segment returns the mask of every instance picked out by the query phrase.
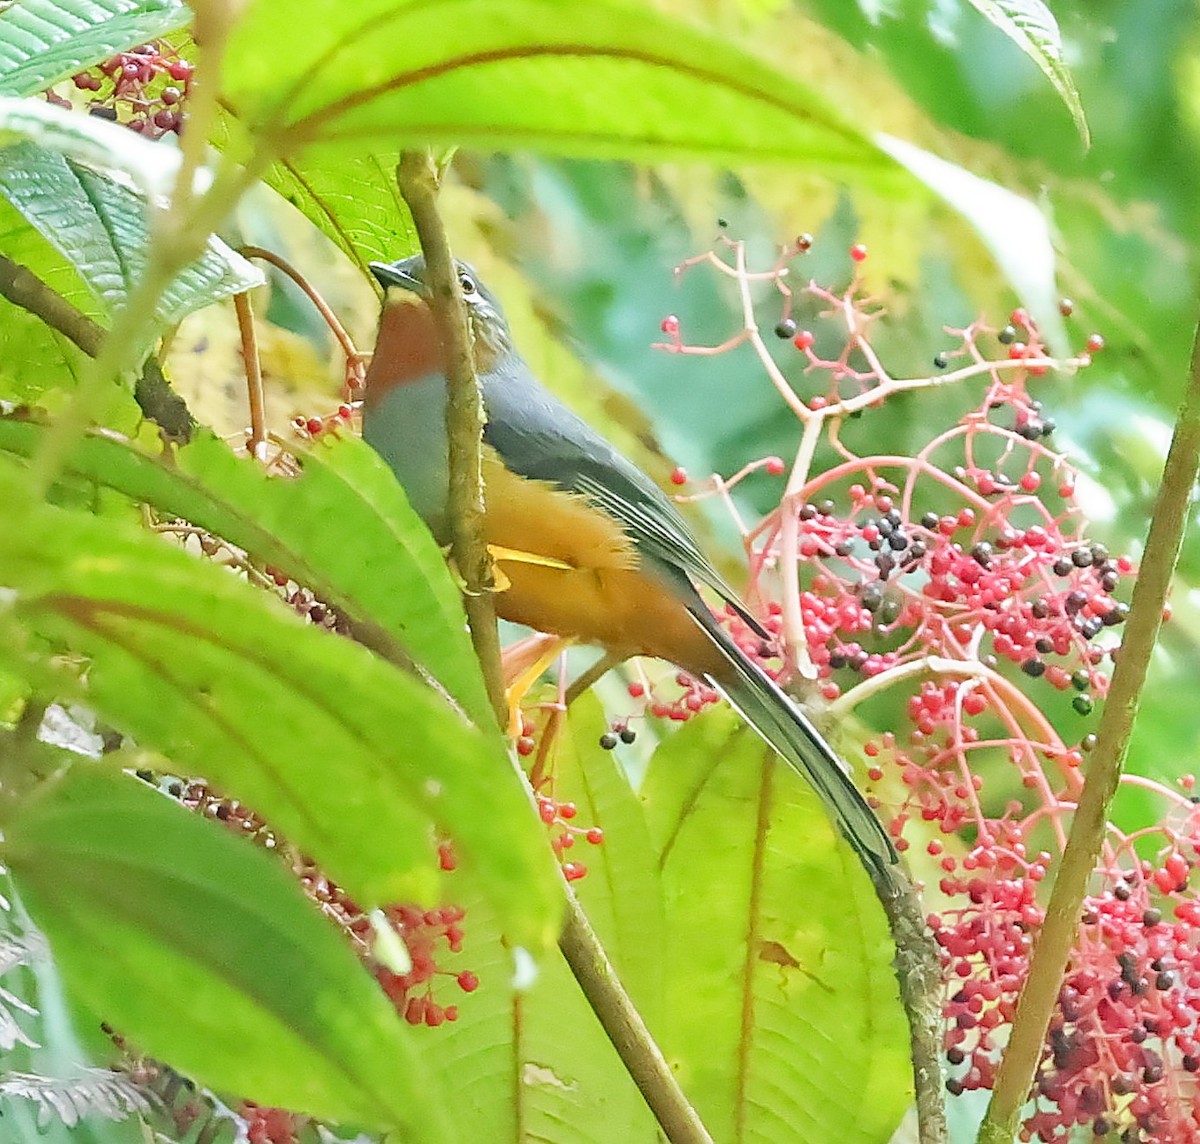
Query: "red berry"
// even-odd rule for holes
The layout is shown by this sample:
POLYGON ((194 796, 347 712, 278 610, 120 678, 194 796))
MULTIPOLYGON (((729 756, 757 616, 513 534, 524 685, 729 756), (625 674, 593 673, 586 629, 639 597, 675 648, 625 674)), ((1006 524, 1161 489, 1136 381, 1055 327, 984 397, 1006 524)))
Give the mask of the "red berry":
POLYGON ((604 836, 601 828, 593 827, 587 831, 586 836, 587 841, 593 845, 600 845, 603 841, 604 836))
POLYGON ((465 992, 469 993, 473 992, 478 988, 479 982, 477 975, 470 971, 462 971, 457 975, 456 980, 459 987, 465 992))
POLYGON ((868 256, 868 250, 865 244, 857 243, 850 247, 849 253, 852 260, 859 263, 864 262, 868 256))
POLYGON ((306 420, 304 426, 307 432, 311 435, 315 436, 321 433, 324 426, 323 421, 319 418, 313 417, 306 420))
POLYGON ((1098 333, 1093 333, 1087 338, 1086 345, 1087 353, 1094 354, 1100 351, 1104 348, 1105 342, 1103 336, 1098 333))
POLYGON ((536 748, 536 740, 532 737, 524 735, 518 738, 516 745, 516 749, 519 756, 523 757, 527 757, 533 754, 536 748))
POLYGON ((813 333, 808 330, 801 330, 792 338, 793 344, 797 350, 803 351, 807 351, 813 346, 815 339, 813 333))
POLYGON ((785 472, 786 467, 784 462, 780 457, 768 457, 765 464, 765 468, 768 474, 776 476, 781 475, 785 472))
POLYGON ((686 470, 681 466, 677 466, 671 473, 669 478, 672 484, 679 486, 685 485, 689 479, 686 470))
POLYGON ((674 315, 669 315, 661 321, 660 327, 663 333, 673 337, 677 335, 679 331, 680 325, 678 317, 674 315))

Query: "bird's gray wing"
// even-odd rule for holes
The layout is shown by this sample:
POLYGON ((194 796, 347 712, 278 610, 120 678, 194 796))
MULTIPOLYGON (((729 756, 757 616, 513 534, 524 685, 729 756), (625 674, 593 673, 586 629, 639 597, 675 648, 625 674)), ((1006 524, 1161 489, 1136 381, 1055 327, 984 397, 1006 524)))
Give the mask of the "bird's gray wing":
POLYGON ((483 392, 486 415, 484 437, 511 471, 528 478, 540 480, 584 497, 621 524, 642 554, 668 578, 677 581, 681 572, 691 584, 702 583, 713 589, 742 616, 760 636, 767 637, 759 622, 745 608, 734 590, 703 554, 676 508, 651 479, 533 379, 522 359, 511 353, 484 380, 483 392))

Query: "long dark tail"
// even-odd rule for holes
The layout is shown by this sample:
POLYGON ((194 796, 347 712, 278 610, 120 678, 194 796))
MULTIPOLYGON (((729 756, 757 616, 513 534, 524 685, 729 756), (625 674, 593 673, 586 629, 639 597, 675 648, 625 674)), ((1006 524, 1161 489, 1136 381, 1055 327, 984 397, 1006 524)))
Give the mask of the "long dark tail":
POLYGON ((701 602, 689 606, 689 612, 728 664, 730 672, 712 681, 764 740, 812 786, 846 840, 870 866, 877 881, 897 859, 896 851, 880 822, 850 778, 845 767, 802 711, 764 674, 744 656, 701 602))

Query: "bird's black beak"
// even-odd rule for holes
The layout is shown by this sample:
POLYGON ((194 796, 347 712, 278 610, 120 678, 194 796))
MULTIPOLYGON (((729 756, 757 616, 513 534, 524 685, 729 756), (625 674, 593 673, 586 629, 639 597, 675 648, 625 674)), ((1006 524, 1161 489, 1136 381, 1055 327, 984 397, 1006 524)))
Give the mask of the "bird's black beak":
POLYGON ((370 262, 369 267, 370 271, 385 291, 393 287, 401 289, 423 296, 425 295, 424 283, 409 272, 397 265, 379 262, 370 262))

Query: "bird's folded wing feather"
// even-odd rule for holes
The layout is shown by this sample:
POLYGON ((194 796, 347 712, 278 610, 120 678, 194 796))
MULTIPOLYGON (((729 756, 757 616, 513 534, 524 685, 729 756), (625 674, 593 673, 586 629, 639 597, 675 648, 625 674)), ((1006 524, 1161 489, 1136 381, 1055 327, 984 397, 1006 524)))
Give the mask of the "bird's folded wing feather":
POLYGON ((708 585, 732 606, 760 636, 767 636, 755 617, 747 611, 734 590, 702 553, 676 508, 654 482, 599 434, 528 376, 528 369, 513 356, 508 367, 487 376, 483 392, 487 418, 484 436, 510 470, 528 478, 544 481, 586 498, 622 525, 643 557, 657 563, 670 579, 683 572, 691 582, 708 585))

